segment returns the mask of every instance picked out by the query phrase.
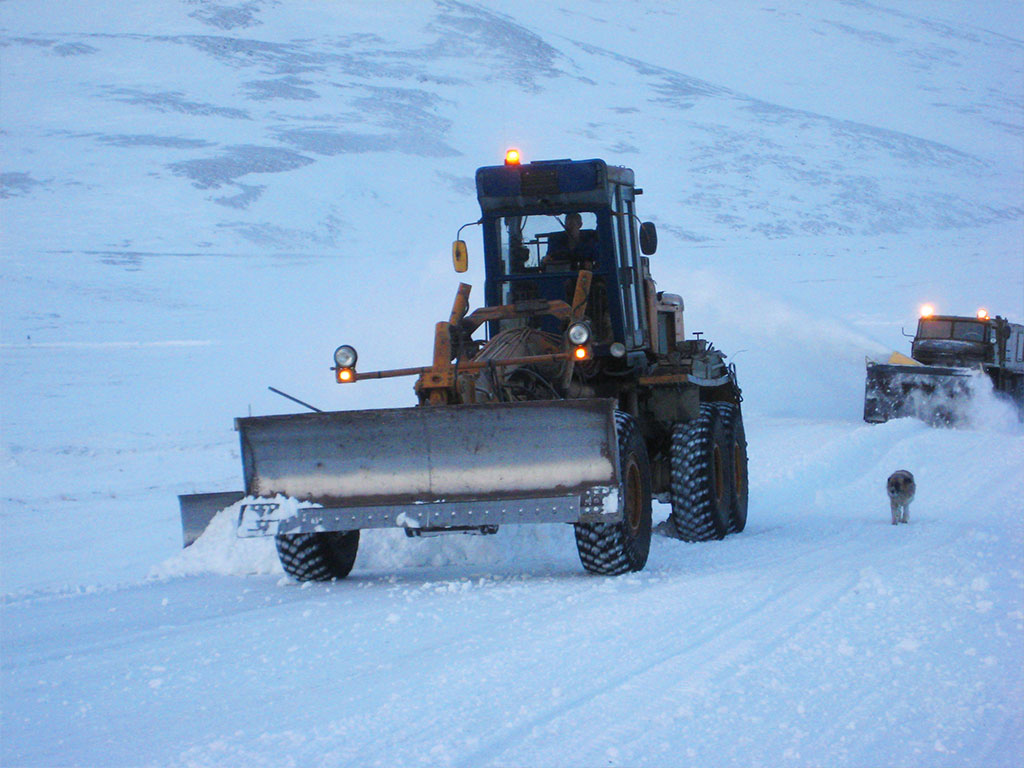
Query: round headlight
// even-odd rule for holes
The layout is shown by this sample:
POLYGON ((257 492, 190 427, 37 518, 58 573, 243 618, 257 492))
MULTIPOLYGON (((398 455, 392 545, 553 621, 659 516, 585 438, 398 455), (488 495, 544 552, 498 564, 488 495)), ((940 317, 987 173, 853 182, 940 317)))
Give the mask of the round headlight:
POLYGON ((590 341, 591 333, 589 325, 583 322, 578 322, 571 324, 568 330, 568 338, 571 343, 578 346, 586 344, 590 341))
POLYGON ((614 342, 609 348, 610 354, 614 357, 619 358, 623 357, 626 353, 626 349, 624 345, 620 342, 614 342))
POLYGON ((335 350, 334 355, 334 359, 337 366, 341 368, 350 368, 354 366, 357 360, 357 355, 356 351, 352 346, 346 345, 342 345, 335 350))

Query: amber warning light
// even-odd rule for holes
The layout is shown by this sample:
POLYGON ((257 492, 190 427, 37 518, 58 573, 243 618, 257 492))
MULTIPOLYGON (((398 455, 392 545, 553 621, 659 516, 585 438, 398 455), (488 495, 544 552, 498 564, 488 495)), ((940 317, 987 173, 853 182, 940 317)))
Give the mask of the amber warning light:
POLYGON ((977 315, 978 319, 985 320, 989 319, 989 315, 987 310, 983 308, 979 308, 977 311, 977 315))
POLYGON ((930 304, 925 304, 920 308, 920 313, 922 318, 928 318, 934 316, 934 307, 930 304))
POLYGON ((505 165, 519 165, 521 160, 519 149, 512 148, 507 150, 505 157, 505 165))
POLYGON ((336 368, 336 378, 338 383, 352 383, 355 379, 355 373, 353 369, 349 368, 336 368))

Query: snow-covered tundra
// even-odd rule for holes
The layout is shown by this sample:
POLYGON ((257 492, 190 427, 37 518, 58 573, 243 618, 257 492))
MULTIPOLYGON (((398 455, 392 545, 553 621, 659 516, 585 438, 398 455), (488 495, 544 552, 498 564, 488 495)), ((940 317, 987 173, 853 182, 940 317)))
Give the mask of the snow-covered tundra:
MULTIPOLYGON (((751 2, 445 1, 431 3, 192 0, 29 2, 0 3, 2 302, 2 532, 0 536, 0 764, 14 766, 536 765, 1013 766, 1024 756, 1024 432, 999 400, 981 396, 965 429, 934 429, 907 419, 874 426, 861 422, 865 359, 907 349, 903 335, 924 300, 949 313, 993 312, 1024 320, 1024 113, 1024 11, 1013 1, 751 2), (448 252, 458 226, 477 217, 472 174, 515 143, 529 159, 600 157, 635 168, 661 237, 654 274, 686 299, 687 329, 714 338, 740 370, 750 461, 750 509, 745 533, 698 545, 656 536, 645 571, 607 579, 582 573, 568 525, 501 530, 497 536, 408 540, 398 531, 368 531, 348 581, 299 585, 282 575, 271 541, 237 540, 225 515, 189 550, 181 550, 176 494, 241 487, 234 417, 293 410, 268 384, 329 410, 411 405, 409 380, 336 386, 328 369, 337 343, 355 343, 368 369, 428 364, 434 321, 446 318, 456 282, 448 252), (884 480, 900 467, 913 471, 918 487, 911 524, 891 527, 884 480)), ((481 248, 470 234, 471 283, 481 283, 481 248)))

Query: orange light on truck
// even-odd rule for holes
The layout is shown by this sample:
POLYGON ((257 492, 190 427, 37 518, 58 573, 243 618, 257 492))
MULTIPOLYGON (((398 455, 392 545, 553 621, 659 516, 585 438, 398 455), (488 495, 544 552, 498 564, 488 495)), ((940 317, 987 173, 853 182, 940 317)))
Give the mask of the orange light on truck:
POLYGON ((504 163, 510 166, 519 165, 521 161, 519 149, 509 148, 506 153, 504 163))
POLYGON ((574 358, 578 361, 586 360, 588 356, 588 349, 584 346, 577 346, 574 351, 574 358))
POLYGON ((977 318, 981 320, 986 320, 989 318, 989 314, 986 309, 980 307, 977 311, 977 318))
POLYGON ((923 304, 920 310, 920 314, 922 318, 929 318, 933 316, 935 311, 933 305, 929 304, 923 304))

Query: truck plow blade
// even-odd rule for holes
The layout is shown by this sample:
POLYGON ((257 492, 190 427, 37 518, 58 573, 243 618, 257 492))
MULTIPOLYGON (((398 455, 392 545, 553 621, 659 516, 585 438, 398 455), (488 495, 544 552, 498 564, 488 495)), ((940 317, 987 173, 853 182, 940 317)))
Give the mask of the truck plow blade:
POLYGON ((969 380, 971 369, 933 366, 888 364, 868 362, 866 375, 864 417, 865 422, 880 423, 894 418, 909 417, 916 418, 932 424, 952 424, 959 420, 965 400, 970 397, 969 380))
POLYGON ((589 399, 299 414, 238 419, 247 496, 260 498, 242 508, 238 535, 247 536, 378 527, 439 528, 524 523, 618 520, 618 462, 613 400, 589 399), (289 501, 274 500, 279 494, 289 501))

